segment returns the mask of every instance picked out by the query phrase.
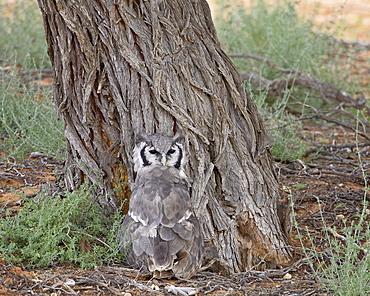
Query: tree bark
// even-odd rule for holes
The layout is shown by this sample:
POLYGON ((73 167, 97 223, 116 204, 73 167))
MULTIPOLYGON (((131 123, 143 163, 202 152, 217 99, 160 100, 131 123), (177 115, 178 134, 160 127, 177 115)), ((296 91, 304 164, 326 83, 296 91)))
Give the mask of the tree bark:
MULTIPOLYGON (((55 71, 54 90, 53 95, 58 115, 64 119, 67 148, 65 171, 65 185, 70 190, 76 189, 84 182, 95 184, 95 192, 101 203, 113 208, 129 197, 129 184, 134 178, 131 160, 135 134, 142 132, 173 132, 179 125, 186 136, 189 164, 187 173, 192 179, 192 202, 197 216, 201 222, 206 241, 216 246, 221 264, 228 273, 241 272, 250 268, 262 258, 268 267, 286 263, 290 257, 277 215, 278 186, 269 149, 271 144, 255 105, 246 94, 241 78, 230 60, 220 47, 207 2, 203 0, 184 1, 180 0, 88 0, 38 0, 42 12, 49 54, 55 71)), ((123 211, 127 211, 127 201, 123 211)))

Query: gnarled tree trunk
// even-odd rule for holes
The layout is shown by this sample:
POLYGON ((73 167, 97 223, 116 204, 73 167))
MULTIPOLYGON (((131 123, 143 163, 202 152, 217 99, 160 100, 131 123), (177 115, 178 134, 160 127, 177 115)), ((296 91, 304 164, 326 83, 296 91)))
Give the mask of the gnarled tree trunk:
POLYGON ((220 47, 207 2, 203 0, 184 1, 180 0, 88 0, 38 0, 42 12, 50 56, 55 71, 54 98, 58 114, 64 119, 67 144, 67 156, 65 170, 65 183, 68 189, 74 190, 84 182, 96 183, 96 194, 101 202, 111 207, 119 206, 119 201, 129 197, 129 184, 134 178, 131 160, 135 134, 142 132, 172 132, 178 124, 187 137, 189 165, 188 175, 192 178, 192 200, 196 213, 202 224, 205 238, 216 245, 222 266, 230 273, 243 271, 251 267, 260 258, 278 265, 287 262, 289 255, 277 215, 277 183, 269 150, 270 141, 263 126, 255 105, 246 94, 240 77, 232 63, 220 47))

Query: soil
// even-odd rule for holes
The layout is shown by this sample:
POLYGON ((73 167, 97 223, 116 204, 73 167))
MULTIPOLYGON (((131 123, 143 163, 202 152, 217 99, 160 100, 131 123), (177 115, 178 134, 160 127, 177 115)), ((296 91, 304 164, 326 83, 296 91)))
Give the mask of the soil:
MULTIPOLYGON (((361 144, 364 139, 358 139, 355 134, 343 127, 306 121, 301 135, 311 148, 304 161, 293 161, 288 163, 274 162, 280 186, 280 198, 282 223, 285 227, 293 258, 289 265, 274 270, 262 271, 254 270, 228 276, 205 270, 199 273, 189 281, 173 280, 151 280, 149 276, 120 266, 99 266, 92 270, 82 270, 68 264, 33 270, 26 270, 8 264, 0 258, 0 295, 174 295, 170 290, 180 286, 196 289, 197 295, 332 295, 333 293, 320 285, 311 268, 305 260, 306 257, 302 250, 302 244, 308 248, 323 250, 327 242, 325 227, 338 230, 328 234, 339 237, 345 221, 356 221, 362 209, 363 200, 370 201, 370 193, 363 190, 370 180, 364 178, 364 174, 370 176, 370 146, 352 146, 358 140, 361 144), (297 223, 297 227, 291 227, 291 220, 293 216, 297 223), (292 202, 295 215, 291 216, 292 202), (304 235, 298 240, 298 234, 304 235)), ((18 163, 0 151, 0 208, 8 208, 15 216, 21 205, 23 196, 33 197, 42 185, 55 183, 55 171, 60 170, 61 164, 44 155, 32 155, 22 163, 18 163)), ((369 52, 362 52, 358 69, 363 75, 364 86, 367 90, 370 79, 369 52)), ((326 4, 321 17, 327 16, 338 8, 336 1, 321 1, 326 4)), ((362 31, 359 36, 366 41, 368 30, 362 31)), ((370 13, 368 8, 364 23, 368 24, 370 13)), ((370 1, 359 1, 360 5, 370 5, 370 1)), ((366 14, 360 9, 357 19, 366 14)), ((50 81, 41 80, 40 84, 50 84, 50 81)), ((301 2, 310 4, 314 2, 306 0, 301 2)))

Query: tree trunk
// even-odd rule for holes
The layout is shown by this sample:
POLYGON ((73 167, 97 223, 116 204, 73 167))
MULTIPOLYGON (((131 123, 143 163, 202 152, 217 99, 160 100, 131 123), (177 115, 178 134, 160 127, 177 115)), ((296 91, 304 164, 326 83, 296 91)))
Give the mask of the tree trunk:
POLYGON ((269 150, 270 142, 254 103, 246 95, 244 87, 239 75, 232 63, 220 47, 207 2, 203 0, 184 1, 180 0, 124 0, 120 1, 104 0, 38 0, 43 17, 50 57, 55 71, 54 90, 54 99, 58 115, 64 119, 67 145, 65 172, 65 184, 69 190, 74 190, 84 182, 94 183, 100 202, 112 208, 119 206, 120 202, 129 197, 129 184, 134 178, 131 160, 135 134, 142 132, 167 132, 171 134, 178 124, 186 135, 189 164, 187 173, 192 179, 192 202, 197 216, 202 224, 205 239, 217 247, 221 264, 228 273, 240 272, 250 268, 263 258, 266 267, 286 263, 290 256, 285 244, 285 240, 277 215, 278 186, 269 150))

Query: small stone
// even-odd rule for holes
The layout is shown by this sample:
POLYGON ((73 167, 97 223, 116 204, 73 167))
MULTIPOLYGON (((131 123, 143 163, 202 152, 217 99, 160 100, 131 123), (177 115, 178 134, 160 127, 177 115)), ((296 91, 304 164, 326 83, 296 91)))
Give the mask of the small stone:
POLYGON ((68 286, 73 287, 75 285, 75 281, 72 279, 68 278, 65 280, 65 284, 68 286))
POLYGON ((289 273, 288 273, 284 275, 283 278, 283 279, 288 280, 292 279, 292 275, 289 273))
POLYGON ((338 214, 337 216, 336 214, 336 220, 342 220, 346 217, 342 214, 338 214))
POLYGON ((44 156, 44 154, 40 152, 31 152, 30 154, 30 158, 36 158, 44 156))
POLYGON ((154 284, 150 287, 154 290, 159 291, 160 290, 159 286, 158 286, 154 284))

